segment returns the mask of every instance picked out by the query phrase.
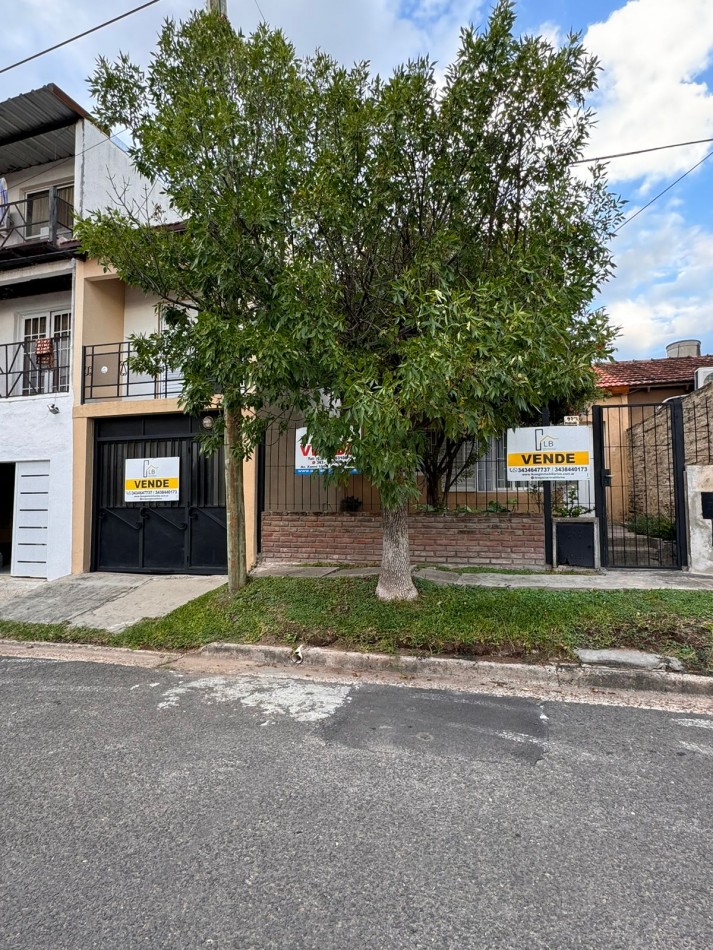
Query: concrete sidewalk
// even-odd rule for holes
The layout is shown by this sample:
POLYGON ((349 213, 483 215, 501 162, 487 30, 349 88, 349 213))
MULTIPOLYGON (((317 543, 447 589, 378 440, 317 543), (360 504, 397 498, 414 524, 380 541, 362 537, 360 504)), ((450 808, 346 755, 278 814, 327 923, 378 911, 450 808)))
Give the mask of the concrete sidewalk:
POLYGON ((91 573, 79 575, 72 575, 52 581, 46 581, 0 576, 0 620, 12 620, 30 623, 58 623, 69 622, 72 626, 91 627, 117 633, 143 618, 163 616, 186 603, 226 583, 226 575, 156 575, 113 573, 91 573))
MULTIPOLYGON (((692 574, 673 570, 614 570, 597 573, 567 573, 555 571, 545 571, 527 574, 484 573, 469 573, 449 564, 440 568, 431 566, 413 567, 413 577, 421 578, 437 584, 476 587, 501 588, 528 588, 564 590, 674 590, 713 591, 713 576, 692 574)), ((287 562, 265 562, 251 572, 252 577, 323 577, 328 578, 377 576, 380 570, 375 567, 319 567, 287 562)))

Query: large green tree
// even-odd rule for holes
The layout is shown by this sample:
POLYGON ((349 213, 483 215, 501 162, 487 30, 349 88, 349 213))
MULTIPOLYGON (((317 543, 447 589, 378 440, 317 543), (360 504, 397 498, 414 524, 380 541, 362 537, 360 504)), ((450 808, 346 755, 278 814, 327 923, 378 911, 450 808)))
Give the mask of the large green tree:
POLYGON ((384 556, 377 592, 385 600, 415 597, 409 566, 407 511, 435 443, 484 442, 553 399, 575 403, 594 388, 591 364, 608 353, 613 335, 603 313, 589 305, 612 267, 608 244, 619 218, 618 204, 608 191, 601 167, 580 178, 572 166, 582 155, 592 120, 585 99, 595 86, 597 66, 574 35, 558 50, 539 37, 516 37, 512 3, 500 2, 483 31, 463 30, 458 56, 439 83, 427 58, 408 62, 385 80, 372 76, 366 63, 346 70, 323 53, 301 61, 280 33, 262 27, 249 39, 233 32, 225 18, 199 14, 179 26, 168 21, 146 74, 122 57, 114 66, 101 61, 92 81, 100 118, 106 125, 129 125, 134 135, 132 155, 139 170, 161 183, 186 224, 179 232, 126 213, 95 215, 79 227, 85 248, 129 280, 166 299, 173 321, 164 337, 142 343, 144 360, 169 358, 186 373, 185 406, 194 411, 219 391, 236 424, 227 426, 234 456, 250 451, 271 407, 292 406, 304 415, 314 448, 329 459, 348 441, 359 469, 379 490, 383 512, 384 556))
POLYGON ((311 64, 312 110, 310 114, 307 175, 299 197, 302 226, 280 290, 293 300, 291 326, 320 367, 320 386, 331 394, 332 404, 314 394, 306 411, 313 444, 329 458, 343 442, 351 442, 359 469, 379 489, 383 511, 383 564, 377 592, 383 599, 416 597, 409 571, 407 506, 419 493, 419 472, 433 468, 434 445, 482 444, 551 401, 576 403, 595 389, 591 364, 609 353, 613 335, 604 313, 589 306, 612 266, 608 243, 620 218, 618 201, 608 191, 601 167, 583 177, 575 172, 593 122, 585 98, 596 86, 597 65, 573 35, 557 50, 541 37, 516 37, 512 3, 500 2, 483 33, 464 29, 457 57, 440 84, 428 59, 418 59, 398 68, 388 80, 371 77, 365 64, 348 71, 320 56, 311 64))

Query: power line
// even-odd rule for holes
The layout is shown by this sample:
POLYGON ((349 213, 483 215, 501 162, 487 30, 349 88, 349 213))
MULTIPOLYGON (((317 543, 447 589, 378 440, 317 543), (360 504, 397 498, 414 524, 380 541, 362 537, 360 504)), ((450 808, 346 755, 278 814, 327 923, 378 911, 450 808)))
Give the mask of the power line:
POLYGON ((675 180, 653 198, 645 205, 623 221, 615 231, 616 234, 622 227, 631 221, 649 207, 656 201, 665 194, 713 155, 713 150, 703 158, 675 180))
POLYGON ((0 74, 4 73, 38 58, 75 41, 123 19, 159 2, 161 0, 147 0, 149 1, 137 7, 81 33, 41 51, 0 69, 0 74))
POLYGON ((259 4, 258 0, 254 0, 255 5, 261 17, 262 21, 266 23, 267 22, 262 10, 259 4))
POLYGON ((652 152, 696 144, 700 144, 713 142, 713 138, 705 138, 705 139, 674 143, 665 145, 606 155, 579 159, 570 164, 575 165, 600 161, 652 152))

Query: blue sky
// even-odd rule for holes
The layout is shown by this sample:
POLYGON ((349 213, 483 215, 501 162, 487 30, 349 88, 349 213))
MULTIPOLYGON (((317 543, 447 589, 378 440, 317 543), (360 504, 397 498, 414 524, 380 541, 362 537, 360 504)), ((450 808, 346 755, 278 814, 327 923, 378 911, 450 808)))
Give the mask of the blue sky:
MULTIPOLYGON (((602 67, 600 88, 592 104, 598 115, 588 155, 599 155, 713 137, 713 0, 519 0, 517 7, 520 32, 543 33, 555 42, 572 30, 583 34, 586 47, 599 57, 602 67)), ((713 355, 713 157, 621 229, 614 246, 617 271, 600 296, 613 324, 622 328, 617 356, 622 359, 664 356, 666 342, 686 338, 702 339, 704 351, 713 355)), ((382 74, 407 57, 428 52, 444 66, 457 48, 459 27, 470 22, 483 23, 492 0, 227 0, 233 24, 249 32, 259 20, 258 4, 270 24, 281 27, 304 54, 319 46, 345 62, 368 58, 382 74)), ((0 76, 0 98, 4 99, 52 81, 91 109, 85 81, 99 53, 113 59, 120 50, 145 63, 165 16, 185 16, 200 0, 161 0, 157 4, 113 26, 0 76)), ((0 0, 0 11, 8 7, 0 37, 0 68, 140 4, 140 0, 0 0)), ((626 199, 629 216, 713 150, 713 142, 614 160, 609 163, 609 184, 626 199)))

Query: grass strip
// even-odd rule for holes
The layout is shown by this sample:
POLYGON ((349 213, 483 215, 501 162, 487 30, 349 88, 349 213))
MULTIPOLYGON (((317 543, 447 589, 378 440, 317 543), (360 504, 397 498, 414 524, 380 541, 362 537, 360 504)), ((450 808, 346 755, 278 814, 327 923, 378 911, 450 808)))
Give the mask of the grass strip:
POLYGON ((142 621, 117 634, 60 625, 21 624, 0 620, 0 635, 20 640, 97 643, 157 650, 195 648, 212 641, 294 645, 299 643, 355 650, 394 653, 402 651, 435 655, 488 656, 533 661, 572 659, 576 648, 628 647, 676 656, 693 672, 713 674, 713 593, 682 591, 562 591, 558 590, 442 587, 417 578, 420 599, 409 603, 381 603, 375 599, 376 578, 342 578, 336 579, 273 577, 256 579, 234 598, 223 587, 188 603, 163 618, 142 621))

